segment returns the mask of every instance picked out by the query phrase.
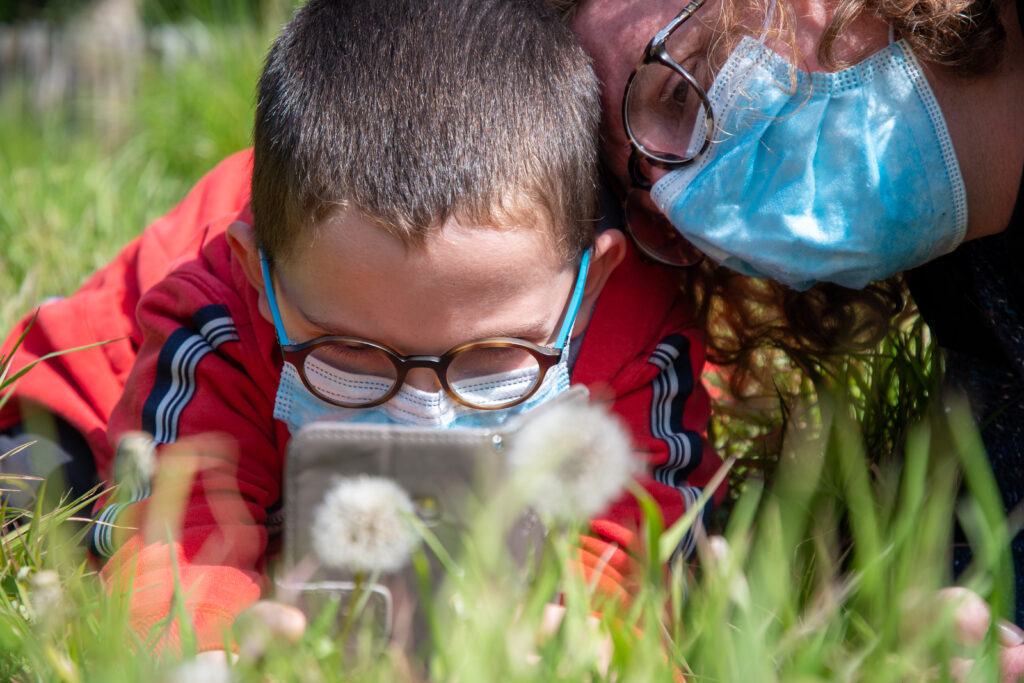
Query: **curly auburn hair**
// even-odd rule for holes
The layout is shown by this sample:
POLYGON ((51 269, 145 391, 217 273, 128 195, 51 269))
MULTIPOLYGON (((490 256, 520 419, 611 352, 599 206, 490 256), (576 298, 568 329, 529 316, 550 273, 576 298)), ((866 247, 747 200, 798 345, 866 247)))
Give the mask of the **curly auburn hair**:
POLYGON ((896 35, 906 40, 915 54, 923 60, 949 68, 954 68, 963 75, 981 75, 995 69, 1001 58, 1006 35, 998 15, 998 8, 993 0, 840 0, 818 46, 818 59, 826 68, 837 69, 847 66, 833 57, 833 46, 857 15, 863 12, 873 13, 890 23, 896 35))
POLYGON ((902 277, 898 276, 871 284, 858 291, 830 283, 820 283, 806 291, 797 291, 772 280, 749 277, 706 259, 700 264, 682 272, 682 289, 701 328, 706 331, 708 358, 714 364, 728 367, 728 387, 733 398, 751 398, 773 394, 779 389, 774 381, 777 370, 763 353, 766 349, 780 352, 806 376, 814 376, 822 361, 876 348, 892 328, 893 322, 913 309, 902 277))
MULTIPOLYGON (((982 75, 994 69, 1001 59, 1006 35, 999 17, 998 0, 838 0, 831 20, 823 33, 816 55, 823 66, 835 70, 849 65, 834 57, 834 44, 857 16, 864 12, 874 14, 891 25, 896 35, 906 40, 919 58, 937 65, 955 69, 963 75, 982 75)), ((721 29, 725 34, 744 9, 751 8, 769 12, 768 4, 759 0, 749 0, 746 8, 734 2, 723 8, 721 29)), ((792 18, 786 11, 787 6, 783 3, 771 3, 775 16, 768 17, 767 25, 782 27, 783 32, 791 30, 792 18)), ((547 0, 547 4, 570 19, 576 10, 586 0, 547 0)))

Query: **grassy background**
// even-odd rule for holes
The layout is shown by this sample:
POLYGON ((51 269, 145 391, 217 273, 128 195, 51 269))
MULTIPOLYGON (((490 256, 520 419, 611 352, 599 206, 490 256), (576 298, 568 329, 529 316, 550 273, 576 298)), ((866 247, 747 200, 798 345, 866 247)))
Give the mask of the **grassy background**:
POLYGON ((185 48, 179 59, 164 59, 149 51, 140 65, 133 99, 126 103, 122 126, 112 133, 88 93, 79 93, 63 106, 42 111, 32 106, 28 83, 12 82, 0 92, 0 266, 0 328, 5 329, 45 297, 71 293, 89 273, 107 262, 123 245, 178 202, 199 177, 228 154, 250 145, 255 85, 270 40, 287 17, 289 6, 268 3, 259 16, 241 3, 199 3, 191 15, 180 1, 164 13, 182 22, 159 27, 166 34, 175 35, 185 48), (204 25, 195 17, 220 18, 204 25))
MULTIPOLYGON (((686 570, 666 587, 653 549, 645 570, 652 579, 624 614, 606 613, 599 638, 587 626, 588 600, 574 601, 565 627, 548 640, 537 639, 539 608, 561 582, 577 597, 588 592, 565 573, 568 534, 553 537, 550 562, 530 578, 503 574, 490 557, 473 565, 449 589, 474 610, 436 609, 440 637, 421 666, 436 680, 486 681, 502 670, 505 680, 670 680, 673 667, 697 672, 690 680, 847 680, 888 681, 949 679, 951 656, 981 658, 977 680, 991 680, 995 637, 966 648, 949 638, 951 616, 934 605, 933 592, 948 581, 949 522, 958 514, 981 559, 966 579, 998 607, 1006 604, 1005 527, 980 447, 964 407, 936 403, 938 370, 934 349, 918 320, 909 320, 874 352, 822 366, 819 387, 805 386, 809 400, 825 387, 823 403, 795 404, 762 420, 717 405, 712 436, 723 453, 743 457, 739 472, 756 475, 736 499, 726 528, 731 552, 705 558, 704 570, 686 570), (601 636, 614 644, 609 673, 599 674, 594 654, 601 636), (957 504, 955 492, 962 480, 972 494, 957 504), (781 452, 783 465, 774 477, 759 474, 772 468, 781 452), (510 625, 508 616, 525 605, 521 621, 510 625), (536 665, 524 666, 530 651, 538 656, 536 665)), ((146 29, 179 37, 188 48, 171 60, 150 51, 140 64, 135 91, 113 133, 87 92, 60 107, 42 111, 32 107, 29 84, 14 82, 0 93, 0 328, 6 329, 44 297, 68 294, 154 219, 167 212, 216 161, 249 144, 254 86, 268 43, 290 10, 286 0, 259 3, 165 0, 142 4, 146 29)), ((63 530, 71 507, 44 517, 29 511, 31 533, 0 535, 0 680, 129 680, 182 679, 175 658, 154 662, 144 655, 124 657, 126 616, 122 603, 108 600, 63 530), (36 579, 45 570, 57 571, 65 603, 56 620, 40 615, 45 592, 36 579)), ((297 646, 273 644, 260 657, 239 662, 237 673, 243 680, 417 680, 398 658, 352 659, 315 627, 297 646)), ((648 547, 657 549, 662 533, 656 516, 647 529, 648 547)))

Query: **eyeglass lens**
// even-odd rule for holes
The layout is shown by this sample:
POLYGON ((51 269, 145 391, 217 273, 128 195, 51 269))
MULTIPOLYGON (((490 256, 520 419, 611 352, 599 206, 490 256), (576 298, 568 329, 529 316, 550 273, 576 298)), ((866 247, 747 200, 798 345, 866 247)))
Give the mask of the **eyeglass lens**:
MULTIPOLYGON (((532 392, 542 379, 541 367, 536 357, 523 348, 498 346, 470 346, 453 356, 444 375, 450 391, 467 404, 479 408, 497 408, 515 403, 532 392)), ((323 398, 339 404, 356 407, 377 401, 392 391, 398 379, 398 370, 389 354, 374 347, 355 344, 332 343, 319 345, 305 357, 302 370, 312 389, 323 398)))
POLYGON ((301 370, 314 391, 330 401, 355 406, 371 403, 378 400, 389 392, 397 381, 398 373, 396 366, 384 352, 373 347, 354 344, 331 343, 319 345, 305 357, 301 370))
MULTIPOLYGON (((702 148, 708 127, 708 114, 703 100, 696 87, 700 86, 707 94, 712 84, 706 69, 696 75, 686 70, 687 77, 665 64, 653 60, 642 65, 634 74, 626 95, 626 112, 629 128, 635 140, 650 152, 659 157, 687 160, 697 155, 702 148)), ((682 26, 670 34, 664 45, 668 55, 680 65, 686 62, 688 47, 682 43, 688 31, 682 26)))
POLYGON ((536 358, 524 349, 515 347, 471 347, 455 356, 447 370, 447 379, 452 391, 468 403, 481 407, 493 407, 517 401, 533 390, 541 378, 541 368, 536 358))
POLYGON ((649 192, 637 189, 631 189, 627 196, 625 204, 625 218, 635 243, 647 257, 664 264, 678 267, 694 265, 703 259, 701 252, 682 236, 679 232, 652 202, 649 192))

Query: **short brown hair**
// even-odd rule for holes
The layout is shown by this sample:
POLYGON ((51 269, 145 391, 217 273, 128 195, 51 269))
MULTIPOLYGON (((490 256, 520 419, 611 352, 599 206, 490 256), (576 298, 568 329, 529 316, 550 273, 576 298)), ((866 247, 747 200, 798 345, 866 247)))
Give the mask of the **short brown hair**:
POLYGON ((421 242, 432 228, 455 216, 494 226, 518 210, 538 208, 546 213, 556 233, 553 240, 568 262, 593 243, 599 114, 598 85, 587 57, 564 21, 537 0, 312 0, 286 25, 269 52, 259 85, 255 126, 252 204, 257 240, 270 258, 285 256, 301 235, 307 235, 336 210, 351 207, 408 243, 421 242))

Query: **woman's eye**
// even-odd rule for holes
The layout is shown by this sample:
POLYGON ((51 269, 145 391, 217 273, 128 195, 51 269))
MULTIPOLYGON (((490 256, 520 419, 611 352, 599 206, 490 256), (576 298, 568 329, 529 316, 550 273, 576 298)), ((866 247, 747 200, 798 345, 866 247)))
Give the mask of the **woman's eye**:
POLYGON ((690 88, 688 83, 684 80, 680 80, 673 89, 671 95, 673 100, 680 105, 685 105, 688 93, 690 88))
POLYGON ((684 79, 677 74, 673 74, 671 78, 663 85, 659 95, 660 102, 666 113, 670 112, 674 113, 684 110, 689 96, 690 84, 684 79))

